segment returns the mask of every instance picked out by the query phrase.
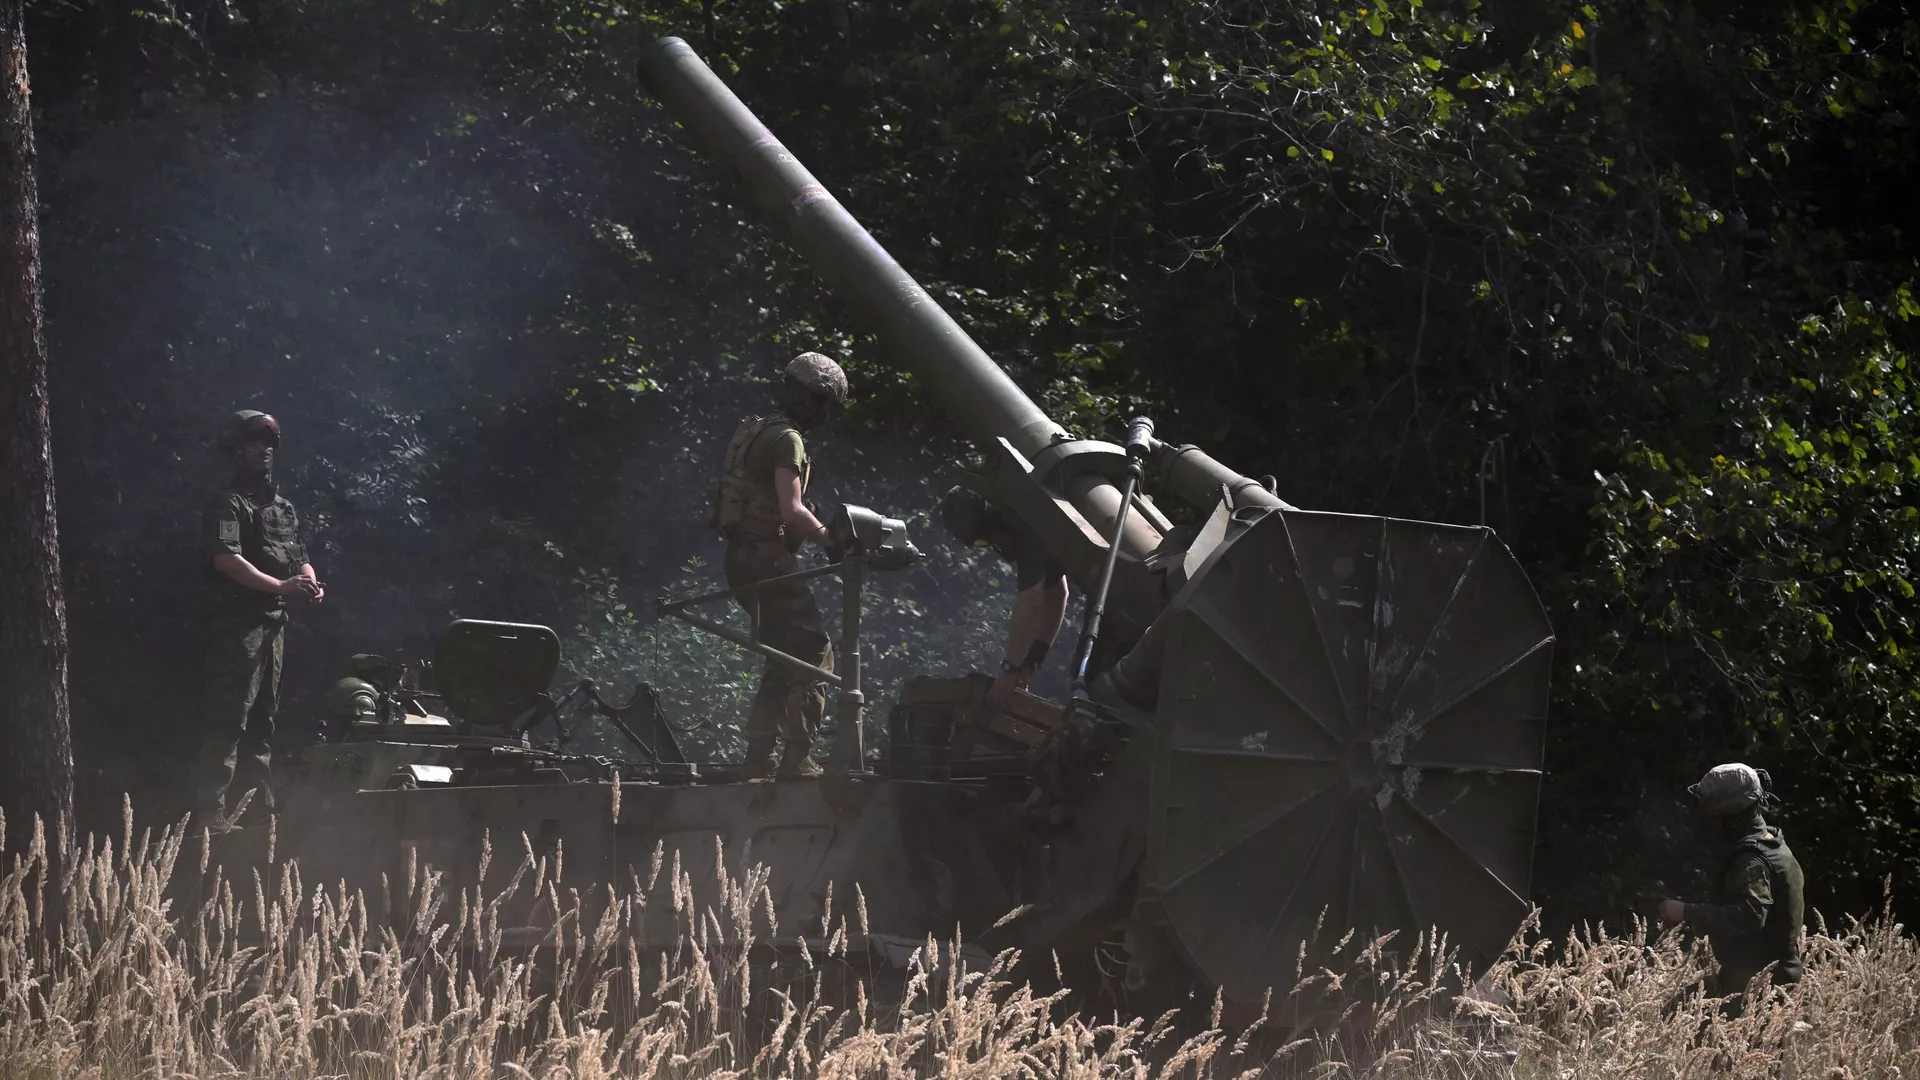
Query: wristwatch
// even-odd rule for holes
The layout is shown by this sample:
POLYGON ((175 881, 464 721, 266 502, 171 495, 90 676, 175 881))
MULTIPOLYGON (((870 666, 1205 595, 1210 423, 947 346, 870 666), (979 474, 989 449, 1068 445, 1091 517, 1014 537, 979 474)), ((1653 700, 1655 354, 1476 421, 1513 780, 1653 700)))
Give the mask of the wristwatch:
POLYGON ((1017 664, 1003 659, 1001 663, 1001 670, 1003 674, 1017 674, 1030 672, 1036 669, 1037 665, 1026 663, 1017 664))

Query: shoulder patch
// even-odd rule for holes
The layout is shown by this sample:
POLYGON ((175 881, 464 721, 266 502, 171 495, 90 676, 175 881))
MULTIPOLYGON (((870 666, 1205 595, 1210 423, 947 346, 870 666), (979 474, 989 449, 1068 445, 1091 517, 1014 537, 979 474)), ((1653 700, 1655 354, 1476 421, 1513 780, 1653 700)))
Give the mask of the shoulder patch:
POLYGON ((226 542, 238 542, 240 538, 240 526, 237 520, 225 519, 218 522, 218 531, 219 539, 226 542))

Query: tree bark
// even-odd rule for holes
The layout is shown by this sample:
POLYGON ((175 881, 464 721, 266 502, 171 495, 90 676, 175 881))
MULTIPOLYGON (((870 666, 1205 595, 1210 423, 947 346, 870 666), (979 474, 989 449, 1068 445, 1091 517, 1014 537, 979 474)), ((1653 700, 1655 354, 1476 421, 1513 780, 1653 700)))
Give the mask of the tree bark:
POLYGON ((27 69, 23 0, 0 0, 0 807, 5 809, 8 854, 22 853, 36 815, 45 822, 50 843, 60 836, 72 841, 73 771, 67 688, 67 633, 57 536, 51 450, 47 357, 43 332, 38 241, 36 164, 27 69))

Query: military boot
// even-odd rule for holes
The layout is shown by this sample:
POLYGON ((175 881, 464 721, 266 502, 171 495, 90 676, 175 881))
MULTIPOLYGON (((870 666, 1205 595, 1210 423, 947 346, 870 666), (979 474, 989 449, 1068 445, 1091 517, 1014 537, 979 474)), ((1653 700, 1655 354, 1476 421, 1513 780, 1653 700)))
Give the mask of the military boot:
POLYGON ((823 774, 822 767, 811 759, 809 743, 788 740, 785 753, 779 768, 779 775, 784 778, 809 778, 818 777, 823 774))
POLYGON ((777 763, 775 738, 771 736, 756 736, 748 740, 746 763, 746 776, 750 779, 761 779, 773 777, 776 771, 777 763))

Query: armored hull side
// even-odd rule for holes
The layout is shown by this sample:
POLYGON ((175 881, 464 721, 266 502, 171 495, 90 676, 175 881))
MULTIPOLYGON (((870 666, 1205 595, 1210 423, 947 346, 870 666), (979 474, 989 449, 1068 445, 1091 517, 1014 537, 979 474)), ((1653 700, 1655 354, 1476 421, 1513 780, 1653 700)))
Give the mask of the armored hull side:
MULTIPOLYGON (((305 881, 364 890, 371 899, 419 865, 433 868, 449 895, 476 887, 497 893, 528 854, 547 861, 547 872, 589 897, 679 871, 686 876, 695 905, 716 903, 720 869, 737 878, 756 864, 768 870, 776 940, 820 936, 829 907, 858 936, 857 908, 864 905, 868 936, 882 941, 921 942, 927 935, 979 937, 1016 904, 1022 849, 1013 806, 987 790, 962 784, 860 778, 801 782, 730 782, 684 785, 620 783, 596 782, 313 793, 304 805, 290 800, 277 825, 279 850, 300 860, 305 881)), ((534 912, 524 912, 525 926, 540 929, 534 912)))

